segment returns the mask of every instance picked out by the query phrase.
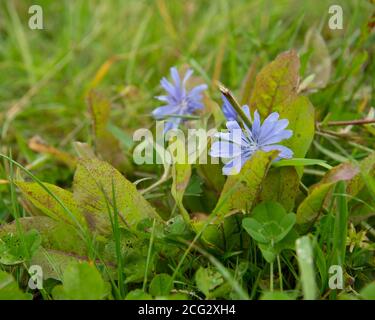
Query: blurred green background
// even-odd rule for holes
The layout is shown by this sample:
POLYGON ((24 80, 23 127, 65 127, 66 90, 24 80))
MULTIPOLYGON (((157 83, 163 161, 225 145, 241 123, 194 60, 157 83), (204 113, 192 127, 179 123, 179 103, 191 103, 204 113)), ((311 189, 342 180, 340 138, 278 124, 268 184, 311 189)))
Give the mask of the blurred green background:
MULTIPOLYGON (((201 1, 159 0, 155 1, 129 0, 98 1, 94 0, 60 1, 2 0, 0 6, 0 123, 2 152, 9 152, 10 146, 16 160, 24 164, 34 163, 36 168, 42 164, 45 170, 50 164, 28 148, 28 140, 37 134, 56 148, 72 153, 72 141, 90 141, 90 125, 85 98, 88 90, 94 88, 106 94, 113 102, 111 121, 131 137, 133 129, 150 123, 149 112, 159 104, 153 97, 160 92, 159 81, 162 76, 168 75, 170 66, 190 65, 211 87, 210 93, 216 100, 219 96, 212 84, 218 79, 238 94, 243 80, 251 65, 257 71, 280 52, 294 47, 300 52, 302 65, 301 70, 302 80, 309 75, 308 62, 312 53, 303 49, 308 29, 313 27, 320 32, 332 64, 327 85, 316 93, 311 92, 310 97, 316 108, 319 121, 330 113, 332 119, 348 119, 364 117, 367 106, 374 105, 374 62, 374 33, 370 34, 368 25, 375 6, 369 1, 357 0, 338 1, 344 12, 344 30, 332 30, 328 29, 329 7, 336 1, 285 1, 235 0, 201 1), (30 30, 28 26, 29 8, 33 3, 43 7, 44 30, 30 30), (359 106, 367 98, 365 107, 359 106)), ((59 170, 52 165, 51 170, 59 170)))

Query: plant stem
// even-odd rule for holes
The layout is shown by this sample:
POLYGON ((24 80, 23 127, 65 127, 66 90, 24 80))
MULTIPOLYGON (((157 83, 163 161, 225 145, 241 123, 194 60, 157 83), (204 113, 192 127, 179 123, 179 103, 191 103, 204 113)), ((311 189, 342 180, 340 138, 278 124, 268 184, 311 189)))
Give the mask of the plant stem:
POLYGON ((167 166, 161 178, 153 184, 148 187, 145 189, 139 191, 142 195, 147 193, 154 189, 165 182, 170 178, 169 174, 170 170, 170 166, 167 166))
POLYGON ((282 293, 283 290, 283 278, 282 273, 280 260, 280 256, 278 254, 277 256, 278 270, 279 274, 280 284, 280 289, 282 293))
POLYGON ((153 224, 149 245, 147 257, 144 278, 142 289, 145 293, 146 288, 148 275, 148 271, 152 253, 152 249, 154 240, 155 228, 156 221, 154 218, 153 224))
POLYGON ((244 124, 249 128, 253 127, 252 126, 252 124, 250 118, 246 116, 246 115, 237 101, 228 88, 221 84, 219 84, 219 88, 220 92, 224 95, 233 107, 237 113, 240 117, 244 124))
POLYGON ((358 119, 356 120, 338 121, 331 121, 323 124, 321 123, 318 125, 334 126, 338 126, 357 125, 362 125, 371 124, 375 123, 375 119, 358 119))
POLYGON ((273 278, 273 262, 271 262, 270 265, 270 290, 272 293, 274 289, 273 278))

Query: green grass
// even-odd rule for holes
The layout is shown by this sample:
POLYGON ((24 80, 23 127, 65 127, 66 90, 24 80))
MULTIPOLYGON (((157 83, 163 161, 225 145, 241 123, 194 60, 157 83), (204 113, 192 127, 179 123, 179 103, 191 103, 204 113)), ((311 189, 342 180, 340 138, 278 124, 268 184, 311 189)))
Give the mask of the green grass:
MULTIPOLYGON (((33 250, 24 238, 27 233, 21 222, 23 217, 41 214, 21 193, 14 182, 22 180, 33 181, 53 200, 59 204, 68 217, 76 219, 69 206, 46 186, 45 181, 71 191, 75 164, 67 166, 60 155, 88 155, 97 146, 92 117, 87 105, 90 89, 99 92, 112 103, 108 129, 118 141, 121 152, 130 162, 134 145, 131 137, 137 128, 153 128, 154 122, 149 113, 160 104, 154 97, 162 92, 159 83, 162 76, 169 76, 169 68, 173 66, 194 68, 195 81, 208 83, 208 97, 220 104, 219 82, 229 89, 241 104, 249 103, 257 73, 280 53, 295 48, 300 56, 300 83, 307 83, 318 63, 326 63, 318 75, 326 83, 320 88, 308 87, 300 93, 308 96, 315 109, 316 132, 305 158, 280 161, 273 167, 285 170, 294 166, 303 174, 292 211, 296 212, 298 206, 328 170, 348 161, 358 169, 362 185, 355 196, 348 193, 346 183, 341 181, 334 185, 319 214, 307 230, 295 228, 300 238, 300 252, 291 246, 276 255, 278 259, 270 263, 264 257, 258 243, 241 229, 241 218, 237 215, 228 224, 238 231, 238 238, 232 239, 222 227, 223 246, 214 246, 205 240, 222 209, 215 206, 222 187, 210 184, 198 168, 194 168, 183 203, 178 205, 171 195, 171 168, 151 165, 138 166, 121 163, 118 168, 137 188, 165 220, 174 219, 168 227, 155 220, 146 222, 130 232, 124 225, 116 196, 116 182, 112 181, 112 193, 103 194, 110 226, 110 241, 100 234, 94 235, 77 221, 75 227, 87 249, 87 263, 97 268, 110 289, 105 296, 123 299, 130 293, 141 298, 148 298, 150 284, 157 275, 168 274, 174 286, 167 298, 232 299, 286 298, 313 299, 361 298, 361 290, 375 280, 374 242, 375 186, 373 163, 362 162, 375 151, 375 125, 338 126, 332 122, 364 119, 375 105, 375 34, 368 27, 375 5, 363 0, 348 0, 341 3, 344 13, 344 30, 330 30, 327 23, 331 1, 266 0, 168 1, 111 0, 107 1, 55 1, 43 0, 38 2, 43 8, 44 30, 29 30, 28 25, 28 7, 35 3, 30 0, 14 0, 0 2, 0 155, 0 224, 6 226, 14 220, 26 256, 23 264, 10 266, 0 263, 0 269, 12 274, 23 291, 33 293, 35 299, 49 299, 60 296, 53 290, 58 280, 48 280, 48 288, 40 292, 27 289, 28 268, 33 250), (336 263, 344 266, 345 288, 337 293, 328 288, 329 266, 336 263), (51 149, 57 150, 57 156, 37 151, 29 142, 36 135, 51 149), (311 27, 319 33, 314 50, 307 46, 308 34, 311 27), (207 215, 196 230, 188 218, 202 213, 207 215), (195 275, 200 266, 206 268, 207 278, 200 282, 195 275), (348 230, 353 222, 356 234, 366 233, 360 241, 348 230), (309 264, 309 255, 313 255, 314 265, 309 264), (179 230, 177 234, 171 233, 168 228, 179 230), (77 140, 89 145, 76 145, 77 140), (178 220, 183 213, 185 220, 178 220)), ((64 283, 64 294, 69 296, 68 284, 64 283)), ((0 228, 0 261, 3 235, 0 228)), ((196 120, 197 116, 190 116, 189 120, 196 120)))

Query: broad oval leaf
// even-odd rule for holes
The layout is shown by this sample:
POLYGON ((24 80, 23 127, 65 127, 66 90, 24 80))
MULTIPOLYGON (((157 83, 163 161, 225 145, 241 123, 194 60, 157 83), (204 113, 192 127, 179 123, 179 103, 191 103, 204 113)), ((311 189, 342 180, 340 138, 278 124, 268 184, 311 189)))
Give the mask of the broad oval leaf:
POLYGON ((169 294, 173 286, 173 280, 171 276, 167 274, 157 274, 153 279, 150 284, 149 293, 153 296, 165 296, 169 294))
POLYGON ((79 203, 82 211, 85 216, 90 229, 104 233, 110 232, 110 218, 107 204, 112 210, 116 207, 122 223, 128 227, 133 228, 142 220, 146 218, 152 218, 161 219, 154 209, 137 190, 135 186, 129 181, 118 171, 109 164, 103 161, 96 159, 80 159, 74 178, 73 191, 75 200, 79 203))
POLYGON ((296 96, 299 78, 299 74, 298 74, 300 65, 298 56, 295 50, 291 50, 278 55, 275 60, 263 68, 256 77, 256 79, 250 105, 252 111, 258 110, 258 111, 263 118, 267 117, 270 113, 275 111, 280 112, 281 106, 285 106, 289 101, 296 96))
POLYGON ((247 218, 243 219, 242 224, 243 228, 247 231, 249 235, 257 241, 257 242, 266 244, 270 242, 269 241, 268 237, 264 234, 263 233, 263 225, 253 218, 247 218))
MULTIPOLYGON (((37 216, 33 217, 23 217, 18 220, 20 226, 24 233, 34 229, 38 231, 41 236, 42 241, 41 244, 45 249, 50 249, 65 252, 71 255, 85 255, 87 251, 87 248, 85 243, 75 228, 68 224, 56 221, 48 217, 42 216, 37 216)), ((15 221, 11 223, 0 226, 0 238, 10 234, 15 234, 17 231, 17 226, 15 221)))
POLYGON ((206 297, 209 297, 210 293, 210 291, 214 289, 220 285, 224 282, 224 280, 221 274, 215 270, 211 268, 206 268, 200 267, 197 271, 195 275, 195 279, 198 289, 204 293, 206 297))
POLYGON ((92 90, 90 90, 87 97, 88 106, 92 120, 92 124, 95 146, 97 153, 101 155, 103 159, 109 162, 113 165, 117 167, 121 166, 128 170, 131 168, 130 163, 125 157, 120 147, 119 142, 107 128, 110 116, 111 106, 110 100, 97 92, 92 90))
POLYGON ((260 194, 263 182, 270 166, 272 162, 277 156, 278 152, 272 152, 266 153, 262 151, 257 151, 245 164, 242 168, 239 174, 230 176, 227 179, 217 204, 214 210, 217 214, 219 218, 221 218, 227 215, 244 210, 250 211, 255 204, 260 194))
POLYGON ((282 167, 280 168, 271 168, 268 173, 264 181, 260 196, 260 201, 275 201, 279 203, 284 207, 287 212, 293 210, 295 198, 298 192, 299 186, 299 177, 295 168, 293 167, 282 167))
POLYGON ((344 181, 346 180, 353 181, 358 174, 359 170, 353 165, 349 163, 343 163, 333 168, 329 171, 325 175, 320 182, 312 186, 309 191, 309 195, 302 201, 297 210, 297 224, 305 224, 313 222, 317 218, 323 207, 326 199, 330 191, 335 183, 339 181, 344 181))
POLYGON ((310 146, 314 135, 314 109, 307 97, 297 95, 297 90, 299 79, 299 69, 300 65, 298 56, 295 50, 291 50, 278 55, 275 60, 263 68, 257 76, 252 96, 250 106, 253 113, 257 109, 264 120, 271 112, 278 112, 281 119, 289 119, 289 124, 288 129, 293 130, 293 136, 289 139, 285 141, 285 145, 293 150, 295 158, 303 158, 310 146))
MULTIPOLYGON (((85 242, 74 227, 69 224, 57 221, 45 216, 37 216, 33 217, 25 217, 18 220, 22 232, 27 233, 33 230, 37 230, 40 235, 41 245, 38 250, 34 253, 29 261, 30 265, 40 265, 43 269, 43 276, 45 279, 50 278, 60 279, 63 271, 67 265, 73 261, 83 261, 88 260, 87 247, 85 242)), ((12 235, 16 235, 18 229, 15 221, 0 227, 0 241, 12 235)))
POLYGON ((25 293, 20 290, 13 276, 9 274, 4 271, 0 270, 0 300, 31 300, 33 296, 32 295, 31 293, 25 293))
POLYGON ((0 263, 6 265, 13 265, 25 262, 31 259, 35 252, 39 247, 41 242, 41 238, 39 233, 34 229, 28 231, 21 235, 18 233, 8 233, 7 235, 3 235, 0 239, 0 263))
POLYGON ((110 292, 110 286, 103 280, 101 275, 94 265, 86 262, 80 263, 75 262, 70 264, 64 271, 62 282, 63 284, 55 287, 52 292, 54 299, 61 300, 101 300, 107 297, 110 292))
POLYGON ((331 73, 332 63, 326 43, 324 39, 316 28, 310 28, 306 34, 304 46, 304 50, 309 53, 312 53, 309 56, 308 68, 308 72, 313 74, 314 76, 312 83, 307 88, 324 88, 327 84, 329 80, 331 73))
POLYGON ((86 221, 81 213, 72 193, 68 191, 51 184, 44 183, 44 186, 62 202, 66 208, 66 209, 50 194, 41 186, 37 183, 33 182, 22 182, 20 181, 15 183, 25 196, 31 203, 45 214, 53 219, 63 221, 76 226, 78 222, 79 225, 86 227, 86 221))

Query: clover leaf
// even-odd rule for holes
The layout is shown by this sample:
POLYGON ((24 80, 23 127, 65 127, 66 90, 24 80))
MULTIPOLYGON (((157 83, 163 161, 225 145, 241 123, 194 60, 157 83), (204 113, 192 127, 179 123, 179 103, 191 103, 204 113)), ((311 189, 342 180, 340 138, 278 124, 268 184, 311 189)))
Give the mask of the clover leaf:
POLYGON ((281 241, 290 231, 293 227, 296 221, 296 218, 294 213, 287 214, 284 208, 276 202, 270 201, 268 202, 264 202, 255 207, 252 217, 243 219, 242 225, 252 238, 261 244, 269 244, 273 245, 281 241))

